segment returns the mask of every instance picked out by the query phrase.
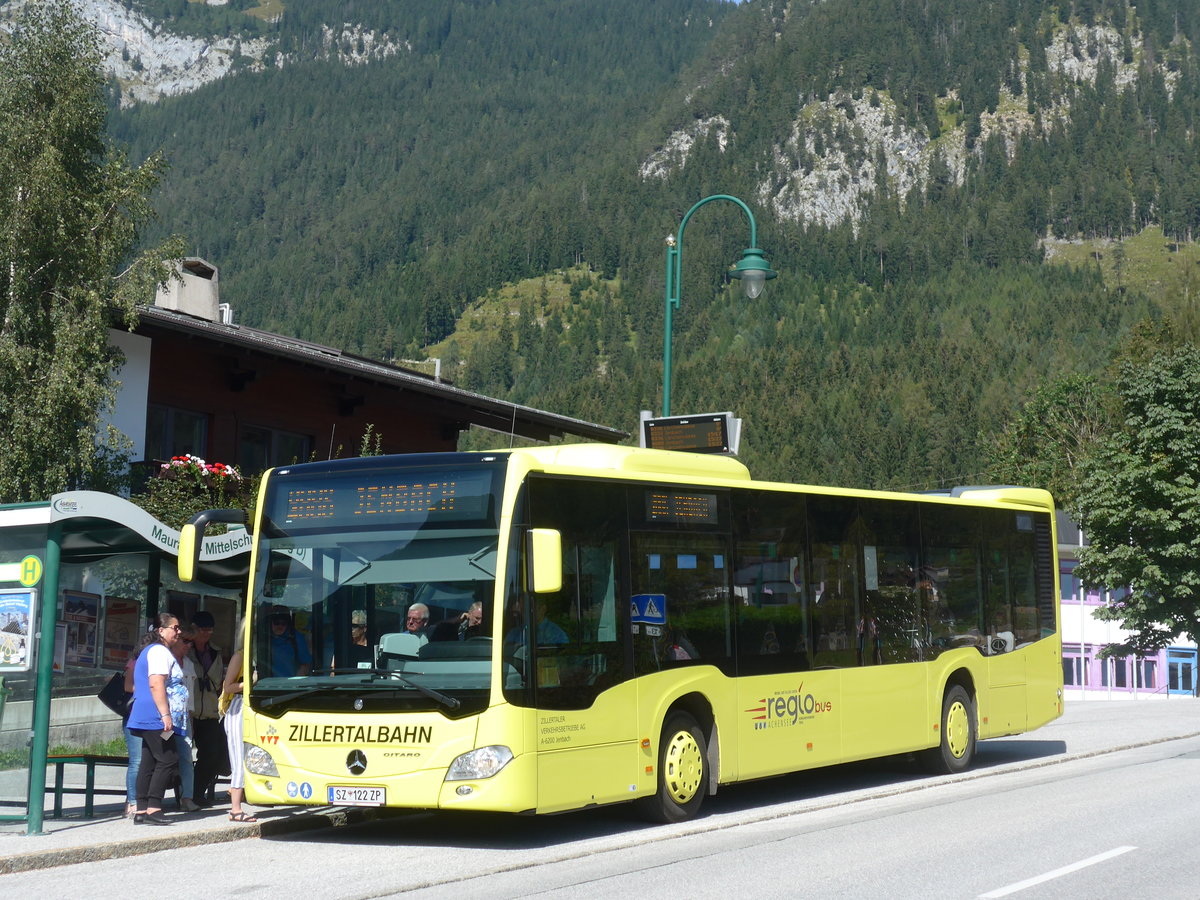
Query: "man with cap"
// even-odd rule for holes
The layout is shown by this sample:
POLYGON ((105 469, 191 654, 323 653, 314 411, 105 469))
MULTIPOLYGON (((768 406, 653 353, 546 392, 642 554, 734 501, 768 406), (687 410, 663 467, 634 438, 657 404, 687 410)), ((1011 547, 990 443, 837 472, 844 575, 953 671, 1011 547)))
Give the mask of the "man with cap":
POLYGON ((194 800, 203 805, 211 805, 214 801, 214 787, 217 776, 230 773, 225 734, 218 712, 218 704, 224 676, 224 665, 221 651, 211 643, 215 622, 211 612, 200 610, 193 615, 192 622, 194 630, 193 642, 188 654, 197 673, 195 688, 194 741, 197 751, 195 774, 194 800))

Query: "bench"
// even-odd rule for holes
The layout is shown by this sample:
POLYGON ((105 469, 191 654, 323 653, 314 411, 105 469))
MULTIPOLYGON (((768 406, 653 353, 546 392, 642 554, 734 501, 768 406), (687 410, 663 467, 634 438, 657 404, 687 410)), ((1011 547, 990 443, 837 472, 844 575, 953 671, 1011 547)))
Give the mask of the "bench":
POLYGON ((95 788, 95 770, 97 766, 110 766, 126 768, 129 760, 124 756, 84 755, 48 755, 46 764, 55 768, 54 785, 45 787, 45 793, 54 792, 53 818, 62 818, 62 800, 64 794, 83 794, 85 798, 84 813, 86 817, 93 817, 93 801, 96 794, 126 796, 126 788, 95 788), (81 765, 86 766, 85 787, 63 787, 64 769, 67 765, 81 765))

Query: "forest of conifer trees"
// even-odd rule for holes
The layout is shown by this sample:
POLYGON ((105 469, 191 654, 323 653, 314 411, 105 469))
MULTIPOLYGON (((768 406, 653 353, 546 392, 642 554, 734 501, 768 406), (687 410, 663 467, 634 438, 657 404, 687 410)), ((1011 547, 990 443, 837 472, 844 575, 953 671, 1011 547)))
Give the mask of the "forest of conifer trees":
MULTIPOLYGON (((413 358, 454 338, 447 373, 472 389, 633 431, 639 409, 659 409, 664 237, 697 198, 732 193, 755 205, 761 244, 780 276, 755 303, 727 289, 725 270, 745 244, 745 223, 734 210, 706 209, 689 228, 675 341, 675 410, 734 410, 748 422, 743 457, 760 477, 869 486, 931 487, 983 478, 991 441, 1038 384, 1063 374, 1102 371, 1132 324, 1161 313, 1164 287, 1104 275, 1099 265, 1046 264, 1046 239, 1121 241, 1154 226, 1176 247, 1200 228, 1200 167, 1195 149, 1200 77, 1193 48, 1200 37, 1200 10, 1162 0, 1129 5, 1111 0, 1055 5, 1039 0, 833 0, 800 10, 767 0, 735 6, 706 0, 494 3, 433 0, 419 4, 291 3, 281 22, 254 24, 299 60, 282 68, 245 72, 187 96, 114 114, 111 131, 137 158, 163 146, 173 164, 159 199, 161 233, 182 233, 194 250, 222 267, 223 290, 243 321, 380 358, 413 358), (875 95, 894 105, 898 124, 936 141, 960 133, 966 153, 961 181, 938 152, 922 185, 901 195, 884 175, 858 216, 829 227, 777 216, 760 200, 780 149, 813 102, 875 95), (407 45, 406 52, 363 67, 301 56, 337 12, 407 45), (664 178, 642 178, 638 167, 672 132, 712 115, 730 122, 728 144, 709 132, 664 178), (493 303, 501 286, 529 286, 470 341, 458 333, 463 312, 493 303), (1058 40, 1096 75, 1072 78, 1048 64, 1046 48, 1058 40), (984 131, 999 109, 1028 123, 1019 131, 984 131), (1106 33, 1120 36, 1115 59, 1098 42, 1106 33)), ((797 167, 856 136, 832 118, 797 167)))

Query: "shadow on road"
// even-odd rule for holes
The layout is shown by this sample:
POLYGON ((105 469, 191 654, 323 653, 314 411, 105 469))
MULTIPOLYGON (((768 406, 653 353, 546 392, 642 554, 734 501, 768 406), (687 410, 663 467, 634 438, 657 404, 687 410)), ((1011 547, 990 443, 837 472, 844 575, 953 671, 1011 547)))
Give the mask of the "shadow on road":
MULTIPOLYGON (((271 841, 337 843, 365 846, 459 847, 465 850, 529 850, 657 828, 640 820, 632 804, 620 804, 558 815, 533 817, 493 813, 379 811, 378 818, 351 826, 263 838, 271 841)), ((716 796, 707 798, 698 820, 756 810, 768 814, 772 808, 808 801, 833 804, 855 792, 878 790, 888 792, 925 781, 936 784, 937 777, 928 775, 912 754, 827 767, 745 783, 723 786, 716 796)), ((1028 762, 1063 754, 1067 747, 1063 741, 1027 740, 1008 740, 979 743, 975 771, 1021 762, 1028 762)))

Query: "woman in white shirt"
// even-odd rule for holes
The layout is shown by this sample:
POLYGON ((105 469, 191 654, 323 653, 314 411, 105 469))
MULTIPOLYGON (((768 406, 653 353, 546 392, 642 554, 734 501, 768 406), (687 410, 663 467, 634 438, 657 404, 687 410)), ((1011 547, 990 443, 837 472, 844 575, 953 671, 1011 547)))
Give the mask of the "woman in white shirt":
POLYGON ((173 783, 178 771, 178 756, 173 739, 175 730, 186 727, 187 695, 182 670, 170 649, 180 640, 180 628, 176 617, 168 613, 159 613, 150 629, 157 637, 141 651, 134 668, 134 699, 128 724, 131 734, 142 738, 142 755, 137 778, 137 799, 134 824, 170 825, 171 821, 162 814, 163 797, 167 788, 173 783))

